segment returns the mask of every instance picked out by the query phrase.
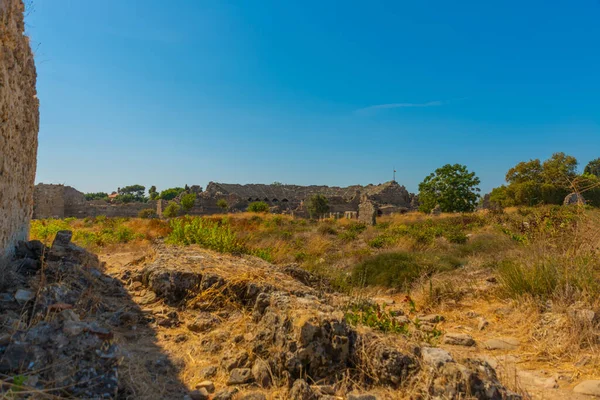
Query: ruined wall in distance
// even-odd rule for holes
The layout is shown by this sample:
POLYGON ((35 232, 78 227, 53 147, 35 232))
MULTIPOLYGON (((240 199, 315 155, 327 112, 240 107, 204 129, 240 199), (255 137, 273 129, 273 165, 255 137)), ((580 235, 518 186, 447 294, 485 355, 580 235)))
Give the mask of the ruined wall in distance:
POLYGON ((0 263, 12 253, 16 242, 27 238, 32 210, 34 181, 35 177, 38 140, 39 118, 39 104, 36 94, 36 71, 33 57, 28 38, 24 35, 23 0, 0 0, 0 263))

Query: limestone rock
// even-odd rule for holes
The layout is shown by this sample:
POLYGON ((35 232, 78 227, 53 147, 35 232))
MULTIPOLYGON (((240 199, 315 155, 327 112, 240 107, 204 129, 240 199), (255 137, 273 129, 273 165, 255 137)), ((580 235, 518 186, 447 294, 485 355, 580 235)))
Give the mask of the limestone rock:
POLYGON ((289 393, 289 400, 316 400, 317 396, 315 393, 305 380, 301 379, 297 379, 294 383, 289 393))
POLYGON ((267 388, 271 386, 272 381, 271 374, 268 364, 262 360, 257 360, 254 364, 252 368, 252 374, 256 382, 259 386, 263 388, 267 388))
POLYGON ((20 289, 15 293, 15 300, 16 300, 20 303, 25 303, 31 300, 35 297, 35 295, 32 291, 28 290, 20 289))
POLYGON ((214 393, 215 389, 215 386, 213 382, 208 380, 206 381, 200 382, 200 383, 196 385, 196 389, 204 389, 209 393, 214 393))
POLYGON ((201 312, 199 316, 191 323, 187 326, 189 330, 193 332, 200 333, 205 332, 210 330, 219 322, 218 318, 207 312, 201 312))
POLYGON ((436 314, 428 314, 430 315, 419 316, 418 318, 420 322, 424 322, 432 324, 438 323, 444 321, 445 319, 442 315, 436 314))
POLYGON ((247 368, 234 368, 231 372, 227 385, 236 385, 243 384, 251 382, 253 378, 251 369, 247 368))
POLYGON ((566 196, 563 202, 564 206, 573 205, 582 205, 586 204, 586 202, 582 195, 578 193, 570 193, 570 194, 566 196))
POLYGON ((448 333, 444 336, 443 343, 451 345, 466 346, 474 346, 475 342, 473 338, 469 335, 460 333, 448 333))
POLYGON ((484 342, 484 347, 489 350, 513 350, 517 349, 520 345, 519 340, 509 337, 505 337, 501 338, 491 339, 484 342))
POLYGON ((593 396, 600 397, 600 380, 588 380, 580 383, 573 389, 574 393, 589 395, 593 396))
POLYGON ((189 393, 189 396, 191 400, 207 400, 211 397, 210 396, 208 392, 205 388, 200 388, 189 393))
POLYGON ((421 350, 421 354, 423 362, 427 365, 437 368, 449 362, 454 362, 454 360, 450 354, 450 353, 445 350, 439 348, 423 347, 421 350))

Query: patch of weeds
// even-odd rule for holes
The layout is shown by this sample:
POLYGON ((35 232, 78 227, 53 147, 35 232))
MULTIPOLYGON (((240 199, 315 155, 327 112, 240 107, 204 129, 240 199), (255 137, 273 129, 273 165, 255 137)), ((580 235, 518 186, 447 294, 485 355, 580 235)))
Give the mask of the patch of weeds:
POLYGON ((368 326, 372 328, 383 332, 409 335, 408 324, 399 322, 398 320, 394 318, 390 312, 378 304, 367 302, 359 302, 357 303, 351 304, 345 314, 345 320, 350 324, 355 326, 360 325, 368 326))
POLYGON ((358 264, 353 268, 351 276, 352 281, 356 286, 373 285, 404 288, 408 288, 415 280, 424 275, 430 275, 435 272, 451 270, 461 266, 461 261, 449 255, 436 255, 432 253, 420 253, 394 252, 380 254, 373 256, 358 264))

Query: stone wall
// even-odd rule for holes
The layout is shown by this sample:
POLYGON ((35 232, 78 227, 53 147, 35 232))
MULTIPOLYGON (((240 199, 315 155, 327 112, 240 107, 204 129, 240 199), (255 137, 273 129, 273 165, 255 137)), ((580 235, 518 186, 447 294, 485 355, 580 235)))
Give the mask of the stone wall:
POLYGON ((0 0, 0 166, 0 262, 12 253, 16 241, 26 239, 28 235, 29 223, 32 213, 33 186, 35 178, 39 122, 39 104, 36 94, 36 73, 34 61, 28 38, 24 36, 24 22, 23 18, 24 6, 22 0, 0 0))
POLYGON ((65 197, 64 195, 65 189, 64 185, 44 184, 39 184, 35 186, 34 193, 33 219, 52 218, 65 218, 65 197))

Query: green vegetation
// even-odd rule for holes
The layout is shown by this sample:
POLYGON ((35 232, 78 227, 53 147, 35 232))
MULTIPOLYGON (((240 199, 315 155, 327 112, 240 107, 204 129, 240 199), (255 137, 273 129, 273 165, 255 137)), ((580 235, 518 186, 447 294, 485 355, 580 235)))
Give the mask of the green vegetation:
POLYGON ((108 194, 104 192, 98 192, 96 193, 87 193, 85 194, 85 198, 87 201, 98 200, 108 200, 108 194))
POLYGON ((185 189, 180 187, 174 187, 176 188, 171 188, 161 191, 159 197, 160 199, 168 201, 175 199, 178 195, 185 191, 185 189))
POLYGON ((547 205, 553 204, 558 205, 562 204, 566 195, 578 190, 591 205, 600 206, 600 183, 597 174, 600 160, 593 160, 585 167, 583 176, 577 174, 577 158, 561 153, 554 153, 552 157, 542 163, 539 159, 521 162, 507 172, 506 177, 507 184, 493 189, 490 195, 490 202, 494 205, 499 207, 547 205))
POLYGON ((181 197, 181 207, 185 213, 192 209, 195 203, 196 199, 196 194, 194 193, 188 193, 190 194, 186 194, 181 197))
POLYGON ((114 199, 118 202, 126 203, 133 202, 146 202, 148 199, 144 195, 145 191, 145 187, 138 184, 136 184, 117 189, 118 196, 114 199))
POLYGON ((480 190, 478 187, 480 181, 474 172, 469 172, 466 166, 457 164, 453 165, 447 164, 425 178, 423 182, 419 185, 419 201, 420 205, 419 210, 427 213, 431 212, 438 204, 443 212, 470 212, 474 210, 477 204, 479 197, 478 193, 480 190))
POLYGON ((158 216, 155 210, 153 209, 143 209, 138 213, 138 217, 141 218, 147 219, 150 218, 157 218, 158 216))
POLYGON ((186 245, 197 244, 207 248, 221 252, 230 253, 238 252, 241 253, 246 253, 247 251, 242 241, 237 238, 235 234, 231 229, 228 223, 222 223, 202 218, 196 217, 194 218, 184 218, 171 221, 171 225, 172 231, 168 238, 169 243, 186 245))
POLYGON ((269 211, 269 206, 267 203, 260 201, 256 202, 254 202, 250 203, 247 209, 248 212, 259 213, 268 213, 269 211))
POLYGON ((226 200, 224 199, 219 199, 216 203, 216 205, 224 211, 227 210, 227 209, 229 206, 226 200))
POLYGON ((167 206, 163 212, 163 216, 166 218, 173 218, 178 216, 180 212, 181 208, 177 203, 172 201, 167 206))
POLYGON ((349 306, 345 316, 346 321, 350 324, 355 326, 360 325, 368 326, 377 330, 384 332, 403 334, 408 336, 408 324, 398 322, 390 312, 378 304, 369 302, 357 302, 349 306))
POLYGON ((437 255, 429 252, 420 254, 405 252, 395 252, 393 253, 383 253, 372 257, 355 266, 352 271, 351 280, 354 286, 361 286, 372 285, 393 287, 397 287, 407 289, 417 279, 423 276, 428 276, 435 272, 451 270, 461 266, 461 261, 451 256, 443 254, 437 255))
POLYGON ((589 162, 584 169, 584 174, 588 174, 596 176, 598 178, 600 178, 600 157, 589 162))
POLYGON ((157 189, 155 185, 151 186, 148 192, 150 200, 156 200, 159 198, 159 194, 157 191, 157 189))
POLYGON ((306 208, 311 218, 320 218, 330 210, 329 204, 329 200, 323 195, 319 194, 315 194, 308 199, 306 203, 306 208))

